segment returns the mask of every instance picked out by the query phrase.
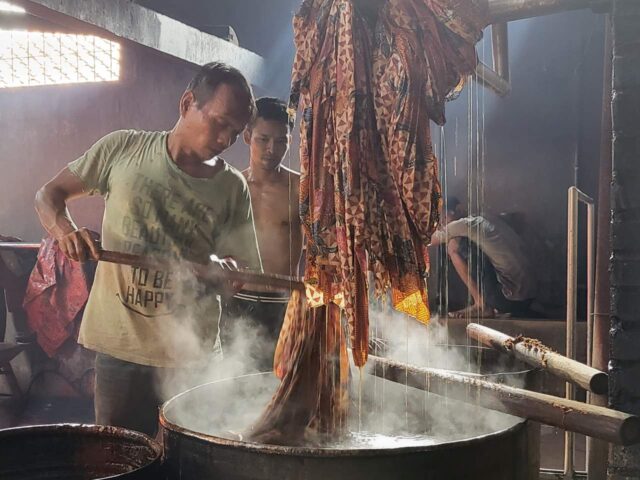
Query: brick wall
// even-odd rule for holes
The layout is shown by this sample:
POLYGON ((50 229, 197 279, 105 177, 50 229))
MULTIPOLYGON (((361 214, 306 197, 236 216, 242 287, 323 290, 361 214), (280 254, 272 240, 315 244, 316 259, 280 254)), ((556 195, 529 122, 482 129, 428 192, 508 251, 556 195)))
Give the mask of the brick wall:
MULTIPOLYGON (((610 404, 612 408, 640 415, 640 0, 614 0, 613 11, 613 98, 612 102, 613 132, 612 232, 611 301, 612 312, 610 376, 610 404)), ((640 478, 640 446, 626 447, 614 446, 611 451, 608 473, 609 480, 628 480, 640 478)))

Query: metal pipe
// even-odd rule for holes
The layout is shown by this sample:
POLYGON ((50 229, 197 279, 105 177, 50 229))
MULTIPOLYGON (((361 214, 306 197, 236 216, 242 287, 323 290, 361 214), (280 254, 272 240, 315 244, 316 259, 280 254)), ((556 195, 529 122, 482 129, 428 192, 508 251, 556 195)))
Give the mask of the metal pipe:
MULTIPOLYGON (((587 241, 587 320, 588 324, 593 312, 593 290, 594 236, 594 200, 573 186, 568 191, 567 270, 567 294, 566 357, 575 360, 575 331, 577 315, 577 257, 578 235, 578 210, 579 202, 585 203, 587 207, 588 236, 587 241)), ((574 432, 565 431, 564 467, 563 471, 565 480, 572 479, 574 475, 574 432)), ((565 398, 572 401, 575 397, 575 386, 567 381, 565 398)), ((591 344, 587 343, 587 353, 591 348, 591 344)), ((589 333, 587 341, 592 341, 589 333)))
POLYGON ((475 72, 478 83, 493 90, 497 94, 500 96, 505 96, 511 91, 511 87, 510 83, 501 77, 494 71, 482 62, 479 62, 475 72))
MULTIPOLYGON (((593 367, 592 355, 593 345, 593 325, 594 285, 595 242, 595 210, 593 202, 587 204, 587 316, 586 320, 587 324, 587 343, 586 347, 587 357, 587 366, 593 367)), ((588 474, 588 452, 590 441, 590 437, 586 437, 586 450, 587 454, 586 461, 586 470, 588 474)), ((586 402, 591 403, 592 392, 588 390, 586 393, 586 402)))
POLYGON ((0 250, 38 250, 41 244, 39 243, 11 242, 0 242, 0 250))
MULTIPOLYGON (((609 295, 609 257, 611 253, 610 234, 611 213, 610 205, 612 162, 612 123, 611 112, 612 74, 612 51, 611 18, 606 14, 605 25, 603 83, 599 178, 598 199, 594 296, 592 362, 594 368, 606 370, 608 365, 609 351, 610 308, 609 295)), ((606 480, 609 444, 593 438, 587 438, 587 468, 590 480, 606 480)), ((607 406, 607 396, 592 395, 590 400, 593 405, 607 406)))
MULTIPOLYGON (((577 211, 578 201, 577 188, 570 186, 568 194, 567 267, 566 334, 566 356, 571 359, 575 359, 575 345, 574 336, 576 319, 577 287, 577 211)), ((563 472, 565 480, 569 480, 573 474, 574 470, 574 437, 573 432, 565 431, 564 458, 564 463, 563 472)), ((566 382, 565 398, 569 400, 573 400, 575 396, 575 389, 572 383, 566 382)))
POLYGON ((593 200, 587 204, 587 320, 587 365, 591 367, 593 365, 592 354, 593 332, 593 316, 594 294, 594 280, 595 242, 595 209, 593 200))
MULTIPOLYGON (((540 469, 538 480, 557 480, 561 478, 562 473, 560 470, 552 469, 540 469)), ((586 472, 576 472, 574 476, 574 480, 589 480, 587 476, 586 472)))
POLYGON ((558 13, 566 11, 590 8, 600 11, 610 7, 612 0, 487 0, 488 14, 488 23, 498 23, 558 13))
POLYGON ((575 188, 577 196, 578 201, 587 204, 591 204, 595 202, 592 198, 585 194, 575 187, 571 187, 571 188, 575 188))
POLYGON ((491 25, 492 37, 492 46, 493 68, 496 74, 507 82, 510 82, 509 58, 508 35, 508 24, 506 23, 499 23, 491 25))

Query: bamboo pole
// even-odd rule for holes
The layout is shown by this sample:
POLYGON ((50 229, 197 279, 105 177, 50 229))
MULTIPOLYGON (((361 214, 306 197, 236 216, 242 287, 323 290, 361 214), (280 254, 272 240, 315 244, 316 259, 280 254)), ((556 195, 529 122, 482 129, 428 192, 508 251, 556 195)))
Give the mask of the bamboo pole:
POLYGON ((474 323, 467 325, 467 333, 469 337, 485 345, 516 358, 530 365, 543 369, 556 376, 597 394, 606 394, 608 390, 608 375, 604 372, 593 368, 554 352, 548 347, 536 340, 522 337, 515 338, 493 329, 474 323))
POLYGON ((368 355, 373 375, 402 384, 475 405, 543 423, 622 445, 630 445, 640 442, 640 417, 599 406, 590 405, 575 401, 486 381, 467 376, 434 369, 414 366, 375 356, 368 355))

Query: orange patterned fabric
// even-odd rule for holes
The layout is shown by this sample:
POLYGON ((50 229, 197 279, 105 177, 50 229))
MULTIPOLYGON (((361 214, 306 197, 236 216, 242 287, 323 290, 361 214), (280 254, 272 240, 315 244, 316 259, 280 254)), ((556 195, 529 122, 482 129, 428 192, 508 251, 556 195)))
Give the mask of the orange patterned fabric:
POLYGON ((470 0, 387 0, 379 11, 375 27, 366 21, 353 0, 305 0, 294 20, 296 50, 290 104, 292 110, 302 109, 300 212, 306 239, 306 281, 322 304, 339 300, 348 322, 355 365, 361 366, 366 362, 368 339, 368 272, 372 273, 374 294, 380 297, 390 290, 393 307, 426 323, 429 317, 425 277, 429 267, 427 246, 437 225, 440 196, 437 167, 429 131, 429 122, 444 123, 444 101, 476 66, 475 42, 480 38, 484 21, 479 8, 470 0), (322 274, 327 267, 337 271, 337 275, 322 274))

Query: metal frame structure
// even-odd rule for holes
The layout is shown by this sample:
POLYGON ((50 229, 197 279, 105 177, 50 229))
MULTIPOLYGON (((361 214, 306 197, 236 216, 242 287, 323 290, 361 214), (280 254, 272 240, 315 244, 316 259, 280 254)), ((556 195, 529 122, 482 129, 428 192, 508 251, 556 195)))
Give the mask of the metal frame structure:
MULTIPOLYGON (((576 359, 576 342, 575 335, 577 316, 577 285, 578 213, 579 203, 584 203, 587 207, 587 333, 587 364, 591 366, 591 356, 593 333, 594 272, 595 256, 595 207, 594 200, 582 192, 576 186, 571 186, 568 191, 567 250, 567 265, 566 356, 572 359, 576 359)), ((575 479, 574 456, 574 445, 575 433, 565 431, 564 459, 563 478, 567 480, 575 479)), ((566 398, 571 400, 575 399, 575 385, 566 382, 566 398)))
POLYGON ((475 0, 486 2, 488 14, 492 30, 492 43, 493 69, 480 62, 477 67, 475 77, 480 84, 491 89, 499 96, 507 96, 511 90, 509 69, 508 44, 508 22, 528 18, 542 16, 566 11, 590 8, 595 11, 604 12, 610 8, 611 0, 475 0))

